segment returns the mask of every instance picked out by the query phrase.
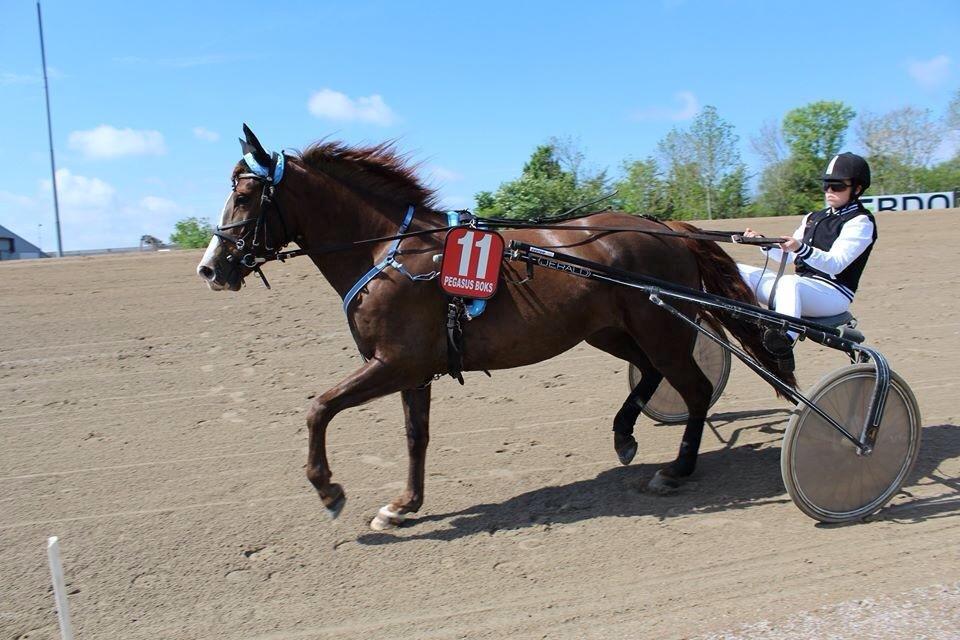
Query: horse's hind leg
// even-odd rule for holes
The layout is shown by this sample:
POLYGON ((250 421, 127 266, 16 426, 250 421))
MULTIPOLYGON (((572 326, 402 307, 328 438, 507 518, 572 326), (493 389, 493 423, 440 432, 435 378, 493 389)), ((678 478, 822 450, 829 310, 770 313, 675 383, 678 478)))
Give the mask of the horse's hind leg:
POLYGON ((377 515, 370 523, 372 529, 381 530, 400 525, 406 518, 408 514, 417 512, 423 503, 426 453, 429 440, 429 416, 431 397, 431 386, 401 391, 404 412, 409 461, 407 487, 399 497, 380 509, 377 515))
POLYGON ((679 487, 685 478, 692 474, 695 468, 706 416, 713 390, 713 385, 701 370, 689 349, 680 350, 670 349, 651 354, 651 358, 688 405, 689 416, 677 458, 671 463, 658 471, 649 484, 650 489, 661 492, 670 491, 679 487))
POLYGON ((654 367, 636 342, 628 333, 609 329, 593 335, 586 340, 591 345, 621 359, 628 361, 639 369, 642 375, 641 379, 628 396, 613 421, 614 447, 621 464, 628 465, 635 456, 638 446, 633 434, 635 424, 644 406, 653 395, 663 378, 662 374, 654 367))

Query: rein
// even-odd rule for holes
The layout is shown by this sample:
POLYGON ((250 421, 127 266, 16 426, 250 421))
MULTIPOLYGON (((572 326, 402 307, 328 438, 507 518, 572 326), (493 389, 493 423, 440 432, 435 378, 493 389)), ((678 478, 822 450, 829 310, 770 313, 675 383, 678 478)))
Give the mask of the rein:
MULTIPOLYGON (((284 260, 304 255, 322 255, 351 250, 365 246, 388 242, 393 242, 385 262, 392 265, 402 239, 443 233, 462 227, 493 229, 539 229, 557 231, 614 233, 625 232, 699 240, 764 246, 778 244, 778 240, 759 237, 746 237, 738 232, 703 230, 691 233, 668 229, 641 229, 632 227, 584 226, 573 227, 561 226, 557 223, 584 218, 591 214, 565 215, 569 213, 527 221, 498 218, 483 218, 471 215, 467 222, 411 232, 407 231, 414 209, 411 204, 398 234, 323 246, 311 249, 299 248, 295 250, 281 251, 282 246, 272 246, 267 223, 267 215, 271 207, 276 210, 283 232, 281 243, 289 237, 284 217, 274 197, 276 189, 283 177, 286 162, 284 154, 273 153, 269 156, 259 147, 255 148, 241 138, 244 154, 243 159, 251 172, 237 175, 234 180, 234 191, 241 179, 251 179, 263 184, 258 216, 218 226, 213 234, 236 248, 226 258, 254 271, 269 290, 270 286, 261 268, 267 262, 284 260), (240 236, 230 235, 223 232, 237 228, 246 229, 240 236)), ((345 311, 352 297, 348 295, 344 305, 345 311)), ((644 215, 648 219, 653 220, 666 227, 665 223, 644 215)))
POLYGON ((417 231, 324 246, 313 249, 299 249, 279 252, 261 259, 263 262, 275 260, 283 261, 287 259, 304 255, 321 255, 350 250, 363 246, 446 232, 463 227, 479 228, 525 229, 541 229, 559 231, 631 232, 652 235, 685 238, 689 239, 762 246, 779 244, 780 240, 760 237, 746 237, 738 232, 702 230, 698 233, 681 232, 668 229, 653 230, 630 227, 587 226, 577 227, 567 227, 554 224, 528 223, 521 221, 506 221, 486 219, 478 217, 469 223, 440 227, 417 231))

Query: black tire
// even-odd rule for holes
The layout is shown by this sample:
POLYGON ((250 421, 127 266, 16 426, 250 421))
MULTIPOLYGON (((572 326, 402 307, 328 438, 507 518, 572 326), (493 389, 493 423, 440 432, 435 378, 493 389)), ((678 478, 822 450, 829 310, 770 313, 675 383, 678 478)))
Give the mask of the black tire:
MULTIPOLYGON (((916 398, 904 380, 891 371, 891 384, 873 453, 866 456, 857 455, 856 447, 807 406, 799 406, 787 425, 781 455, 781 472, 786 489, 796 505, 811 518, 826 523, 846 522, 861 519, 877 511, 897 493, 907 479, 916 461, 921 439, 921 418, 916 398)), ((875 370, 872 364, 855 364, 830 372, 806 394, 809 399, 854 435, 860 436, 875 383, 875 370)))
MULTIPOLYGON (((694 346, 695 359, 714 387, 709 406, 713 406, 722 394, 730 374, 731 362, 731 355, 729 351, 703 335, 698 333, 694 346)), ((685 423, 689 415, 686 405, 679 393, 664 379, 641 411, 656 422, 667 424, 685 423)), ((727 342, 727 337, 721 328, 702 318, 698 320, 707 331, 720 338, 723 342, 727 342)), ((641 372, 631 364, 628 377, 631 391, 641 380, 641 372)))

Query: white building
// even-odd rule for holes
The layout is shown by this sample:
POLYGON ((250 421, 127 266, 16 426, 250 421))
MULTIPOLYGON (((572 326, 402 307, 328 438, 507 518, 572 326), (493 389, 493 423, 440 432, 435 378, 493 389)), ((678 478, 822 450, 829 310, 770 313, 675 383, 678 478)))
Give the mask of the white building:
POLYGON ((35 258, 43 258, 50 257, 39 248, 3 226, 0 224, 0 260, 35 258))

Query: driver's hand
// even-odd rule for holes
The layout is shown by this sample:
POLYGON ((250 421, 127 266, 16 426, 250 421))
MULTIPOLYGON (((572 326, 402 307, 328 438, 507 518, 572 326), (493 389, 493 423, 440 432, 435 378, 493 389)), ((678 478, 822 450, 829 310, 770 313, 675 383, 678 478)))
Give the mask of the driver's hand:
POLYGON ((791 237, 781 237, 781 241, 778 246, 784 251, 789 252, 795 252, 801 248, 801 242, 795 238, 791 237))

